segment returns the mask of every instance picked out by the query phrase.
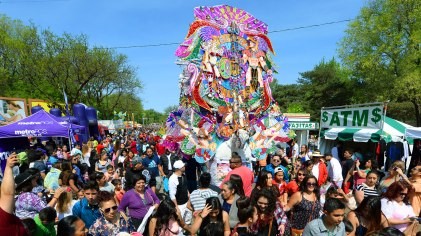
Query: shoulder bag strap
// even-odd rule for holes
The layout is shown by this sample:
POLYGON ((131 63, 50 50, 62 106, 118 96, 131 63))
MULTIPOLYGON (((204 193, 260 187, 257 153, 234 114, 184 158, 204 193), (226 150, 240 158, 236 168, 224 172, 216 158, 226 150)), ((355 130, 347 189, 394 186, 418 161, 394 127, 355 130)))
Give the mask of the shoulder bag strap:
POLYGON ((312 214, 314 213, 314 209, 316 204, 316 200, 315 202, 314 200, 311 213, 309 217, 309 219, 307 223, 309 223, 312 219, 312 214))
POLYGON ((271 235, 272 227, 273 222, 273 217, 271 217, 272 219, 270 220, 269 227, 268 236, 270 236, 271 235))

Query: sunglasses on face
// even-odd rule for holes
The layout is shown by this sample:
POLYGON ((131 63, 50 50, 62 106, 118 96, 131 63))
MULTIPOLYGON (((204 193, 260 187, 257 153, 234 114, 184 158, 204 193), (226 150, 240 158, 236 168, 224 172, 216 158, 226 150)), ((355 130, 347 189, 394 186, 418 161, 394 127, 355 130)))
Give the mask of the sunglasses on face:
POLYGON ((298 173, 298 176, 304 176, 306 175, 302 173, 298 173))
POLYGON ((280 162, 280 160, 276 159, 271 160, 274 162, 280 162))
POLYGON ((309 187, 312 186, 314 187, 317 186, 317 183, 313 183, 309 182, 305 184, 309 187))
POLYGON ((119 207, 115 205, 115 206, 109 208, 103 209, 104 213, 108 213, 112 210, 111 209, 114 211, 116 211, 118 208, 119 207))

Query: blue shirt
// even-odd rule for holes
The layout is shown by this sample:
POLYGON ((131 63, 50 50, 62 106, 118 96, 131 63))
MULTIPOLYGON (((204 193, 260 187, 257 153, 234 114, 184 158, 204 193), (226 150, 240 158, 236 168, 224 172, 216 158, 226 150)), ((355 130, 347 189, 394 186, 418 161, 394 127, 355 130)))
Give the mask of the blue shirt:
MULTIPOLYGON (((288 169, 285 167, 281 165, 277 166, 280 167, 281 167, 284 173, 284 179, 287 183, 289 182, 289 178, 288 169)), ((273 177, 274 180, 274 172, 275 166, 274 168, 273 164, 270 164, 265 167, 265 170, 271 173, 273 177)))
POLYGON ((82 219, 88 229, 91 227, 91 226, 101 215, 98 205, 94 205, 94 206, 89 205, 87 199, 83 198, 73 206, 72 210, 72 214, 82 219))
POLYGON ((50 156, 48 160, 49 163, 54 164, 58 162, 58 158, 53 156, 50 156))
POLYGON ((328 231, 328 230, 324 224, 322 219, 326 216, 324 214, 323 216, 314 220, 313 220, 309 223, 305 227, 302 235, 311 236, 325 235, 334 236, 341 236, 346 235, 344 222, 341 222, 338 226, 337 225, 333 231, 328 231))
POLYGON ((159 176, 159 172, 158 165, 161 165, 160 158, 154 154, 155 155, 151 158, 147 156, 142 161, 143 166, 148 169, 150 173, 152 178, 159 176))

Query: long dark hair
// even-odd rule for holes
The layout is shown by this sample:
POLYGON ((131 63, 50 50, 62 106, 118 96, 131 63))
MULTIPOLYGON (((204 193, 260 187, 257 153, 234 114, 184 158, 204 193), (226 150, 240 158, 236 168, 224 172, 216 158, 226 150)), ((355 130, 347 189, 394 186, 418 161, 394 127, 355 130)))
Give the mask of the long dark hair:
POLYGON ((260 187, 260 189, 266 188, 267 186, 268 174, 271 174, 273 179, 273 177, 272 173, 265 170, 262 170, 259 174, 256 184, 256 186, 260 187))
POLYGON ((237 214, 239 221, 239 223, 243 224, 246 223, 249 218, 253 217, 254 212, 255 214, 256 208, 251 204, 251 200, 248 197, 244 196, 243 196, 239 198, 236 203, 238 210, 237 214))
MULTIPOLYGON (((367 233, 374 232, 380 230, 382 226, 381 225, 381 217, 382 213, 381 208, 381 198, 379 197, 375 197, 371 196, 369 197, 365 197, 358 207, 354 210, 355 214, 358 216, 363 218, 366 225, 367 231, 367 233)), ((361 222, 358 223, 361 224, 361 222)))
POLYGON ((300 172, 304 174, 304 176, 307 174, 305 169, 303 168, 297 170, 297 174, 294 179, 296 181, 297 185, 299 185, 300 187, 301 183, 299 183, 298 178, 298 173, 300 172))
POLYGON ((57 235, 64 236, 72 236, 74 235, 76 230, 75 226, 75 222, 79 220, 82 220, 78 217, 73 215, 68 215, 70 216, 65 217, 58 222, 57 231, 57 235))
POLYGON ((234 188, 236 193, 240 196, 245 196, 243 185, 243 180, 242 182, 241 176, 240 176, 236 174, 231 174, 229 179, 233 184, 233 188, 234 188))
POLYGON ((154 233, 154 236, 158 236, 160 231, 164 228, 164 229, 169 227, 169 222, 170 220, 174 220, 178 222, 180 222, 179 218, 178 217, 176 207, 173 201, 169 199, 165 199, 160 203, 155 214, 154 213, 154 218, 156 218, 156 225, 154 233))
POLYGON ((299 188, 301 192, 304 192, 306 190, 307 186, 307 184, 308 180, 313 179, 314 179, 316 184, 314 188, 314 189, 313 193, 314 192, 318 200, 320 199, 320 190, 318 185, 318 181, 316 177, 312 175, 307 175, 303 180, 303 181, 300 186, 300 188, 299 188))
POLYGON ((269 189, 265 188, 262 189, 258 191, 258 192, 253 199, 251 199, 254 206, 256 206, 257 209, 259 213, 262 213, 268 216, 273 216, 276 206, 276 196, 274 192, 269 189), (263 197, 267 199, 268 201, 268 205, 265 210, 265 211, 262 212, 257 203, 259 198, 260 198, 263 197))
POLYGON ((200 235, 211 236, 216 235, 214 236, 224 235, 223 211, 221 204, 218 198, 216 197, 211 197, 206 200, 206 204, 210 206, 211 206, 211 210, 217 210, 220 212, 217 216, 217 221, 211 223, 210 221, 210 217, 209 215, 204 218, 201 225, 200 230, 200 235))

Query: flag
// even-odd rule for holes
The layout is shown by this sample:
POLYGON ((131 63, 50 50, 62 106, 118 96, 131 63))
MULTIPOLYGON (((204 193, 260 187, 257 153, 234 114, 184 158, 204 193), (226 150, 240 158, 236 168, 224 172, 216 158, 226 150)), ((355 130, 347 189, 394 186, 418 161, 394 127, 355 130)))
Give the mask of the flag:
POLYGON ((65 92, 64 87, 63 90, 65 104, 65 107, 67 115, 68 117, 69 115, 69 110, 67 109, 69 109, 68 105, 68 101, 67 94, 65 92))

